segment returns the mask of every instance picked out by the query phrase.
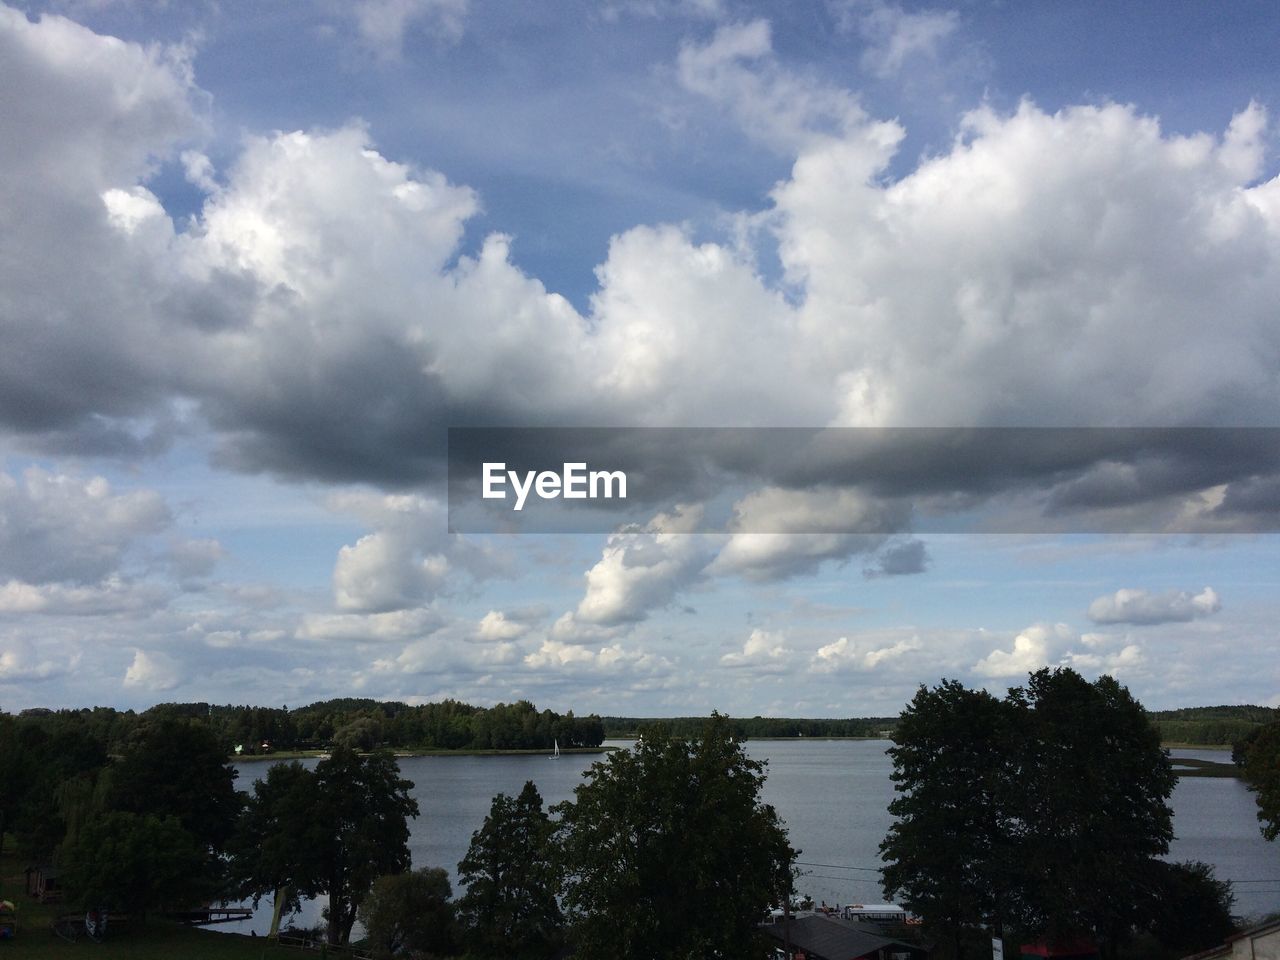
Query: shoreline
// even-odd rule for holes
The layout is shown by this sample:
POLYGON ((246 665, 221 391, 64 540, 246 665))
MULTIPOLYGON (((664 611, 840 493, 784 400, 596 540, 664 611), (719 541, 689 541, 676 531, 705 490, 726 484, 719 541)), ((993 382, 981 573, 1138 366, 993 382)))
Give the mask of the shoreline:
MULTIPOLYGON (((399 758, 438 756, 501 756, 552 755, 546 748, 475 748, 453 749, 440 748, 426 749, 391 748, 393 755, 399 758)), ((232 762, 253 762, 308 759, 323 759, 329 756, 329 750, 280 751, 267 754, 233 755, 228 758, 232 762)), ((891 741, 891 738, 875 736, 787 737, 749 737, 746 742, 772 742, 891 741)), ((1233 746, 1225 744, 1198 744, 1179 741, 1161 742, 1164 749, 1199 750, 1229 753, 1233 746)), ((584 754, 604 755, 620 747, 603 745, 598 747, 561 748, 561 755, 584 754)), ((636 741, 640 734, 609 736, 606 740, 636 741)), ((1235 766, 1223 763, 1222 767, 1235 766)))
MULTIPOLYGON (((529 748, 485 749, 475 748, 453 749, 416 749, 390 748, 393 755, 397 758, 444 756, 552 756, 551 750, 544 748, 529 748)), ((266 754, 232 755, 229 759, 232 763, 316 759, 327 759, 330 755, 330 750, 310 750, 306 751, 280 751, 266 754)), ((606 754, 619 748, 611 746, 562 748, 560 755, 590 754, 595 755, 606 754)))

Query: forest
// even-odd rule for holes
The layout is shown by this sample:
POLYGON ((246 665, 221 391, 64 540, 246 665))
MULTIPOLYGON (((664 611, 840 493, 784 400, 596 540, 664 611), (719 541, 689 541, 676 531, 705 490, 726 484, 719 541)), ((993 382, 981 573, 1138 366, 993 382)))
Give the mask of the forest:
POLYGON ((325 749, 339 743, 363 750, 385 747, 400 750, 499 750, 550 749, 558 742, 562 749, 599 747, 605 735, 599 716, 576 717, 572 710, 562 714, 538 709, 526 700, 484 708, 452 700, 416 705, 367 699, 343 698, 314 703, 300 708, 220 705, 205 703, 163 703, 140 712, 103 707, 56 710, 40 708, 22 710, 16 719, 50 733, 66 728, 81 730, 111 754, 120 753, 140 728, 155 720, 188 720, 210 729, 227 754, 250 755, 325 749))

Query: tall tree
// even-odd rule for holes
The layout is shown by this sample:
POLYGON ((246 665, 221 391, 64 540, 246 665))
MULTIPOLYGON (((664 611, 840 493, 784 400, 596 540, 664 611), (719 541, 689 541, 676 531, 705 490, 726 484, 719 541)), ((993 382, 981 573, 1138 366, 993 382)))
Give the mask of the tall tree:
POLYGON ((758 920, 768 907, 791 893, 791 867, 796 854, 774 809, 760 800, 765 765, 748 757, 722 715, 713 715, 700 735, 686 739, 673 736, 664 728, 651 728, 632 750, 617 751, 591 768, 590 779, 575 790, 575 799, 558 806, 565 884, 563 901, 570 918, 575 955, 585 960, 610 960, 619 956, 654 958, 736 958, 762 955, 756 936, 758 920))
POLYGON ((413 784, 401 778, 394 756, 384 750, 363 757, 347 747, 338 747, 310 773, 298 763, 275 768, 255 788, 234 843, 236 873, 246 894, 258 897, 285 887, 292 888, 292 896, 328 896, 327 937, 332 944, 347 943, 362 900, 380 875, 402 873, 410 868, 408 819, 418 815, 418 805, 410 794, 413 784))
POLYGON ((1159 733, 1138 702, 1113 678, 1106 675, 1091 683, 1074 671, 1060 668, 1032 673, 1025 691, 1010 692, 1025 715, 1018 812, 1024 826, 1020 852, 1023 923, 1050 934, 1093 931, 1106 951, 1113 951, 1131 928, 1144 922, 1142 888, 1155 858, 1167 853, 1173 834, 1169 798, 1176 781, 1169 758, 1160 745, 1159 733))
POLYGON ((67 807, 60 802, 60 794, 69 782, 95 782, 101 769, 107 762, 106 750, 101 740, 82 724, 77 716, 58 716, 47 725, 19 720, 13 732, 11 766, 5 766, 5 784, 0 787, 0 800, 7 806, 15 804, 11 823, 7 828, 23 836, 23 845, 28 855, 40 859, 52 857, 59 844, 66 839, 68 827, 67 807))
POLYGON ((134 813, 176 817, 188 832, 215 852, 223 851, 234 830, 244 800, 233 784, 238 772, 228 761, 226 747, 203 723, 167 716, 142 725, 121 756, 109 769, 108 807, 134 813))
POLYGON ((935 935, 949 943, 954 956, 963 954, 963 929, 975 923, 996 922, 1007 913, 1012 901, 1011 876, 1016 866, 1016 823, 1009 805, 1017 786, 1020 727, 1016 706, 981 690, 968 690, 956 681, 945 681, 933 690, 921 687, 901 716, 891 754, 896 795, 889 808, 896 819, 880 848, 887 865, 882 879, 887 897, 898 897, 910 911, 926 920, 935 935))
POLYGON ((1012 689, 1003 701, 948 680, 934 690, 921 690, 901 718, 892 751, 898 795, 891 808, 898 818, 882 845, 887 895, 902 894, 908 906, 945 934, 959 953, 964 925, 1012 923, 1033 934, 1094 934, 1109 952, 1136 926, 1148 923, 1146 890, 1155 859, 1166 852, 1173 832, 1168 798, 1175 782, 1171 764, 1147 715, 1124 687, 1105 675, 1092 684, 1070 669, 1032 673, 1026 688, 1012 689))
POLYGON ((309 890, 317 886, 311 879, 320 876, 323 868, 322 853, 327 844, 328 827, 312 815, 317 798, 316 774, 296 761, 271 765, 264 778, 254 783, 251 796, 245 807, 230 845, 232 873, 241 895, 253 897, 256 906, 262 895, 271 894, 275 901, 277 919, 300 909, 299 883, 309 890))
POLYGON ((457 868, 460 880, 467 890, 457 906, 470 949, 479 956, 536 960, 551 956, 559 943, 563 917, 558 904, 559 870, 555 861, 552 842, 553 826, 536 786, 529 780, 515 799, 500 793, 492 800, 491 810, 480 829, 473 834, 468 852, 457 868))

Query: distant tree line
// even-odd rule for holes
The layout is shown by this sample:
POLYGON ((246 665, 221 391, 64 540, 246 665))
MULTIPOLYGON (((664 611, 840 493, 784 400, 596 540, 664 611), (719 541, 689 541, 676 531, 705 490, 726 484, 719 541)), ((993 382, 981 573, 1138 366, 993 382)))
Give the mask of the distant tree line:
POLYGON ((158 720, 179 720, 207 728, 228 754, 238 747, 246 754, 290 750, 326 748, 338 742, 363 751, 383 746, 395 749, 551 749, 557 741, 562 748, 599 747, 605 735, 601 717, 554 713, 523 700, 486 708, 451 700, 412 706, 399 702, 346 698, 313 703, 302 708, 218 705, 206 703, 164 703, 141 712, 100 707, 71 710, 27 709, 15 719, 50 734, 72 729, 98 743, 110 754, 120 753, 138 729, 158 720))
MULTIPOLYGON (((1280 709, 1245 705, 1225 705, 1147 712, 1162 742, 1217 746, 1236 743, 1268 723, 1280 722, 1280 709)), ((728 721, 735 735, 745 739, 808 737, 892 737, 899 721, 899 717, 876 717, 828 719, 756 717, 732 718, 728 721)), ((602 718, 604 736, 609 739, 640 736, 648 725, 662 724, 679 733, 697 731, 702 717, 654 718, 607 716, 602 718)))
POLYGON ((1222 705, 1218 706, 1186 708, 1154 712, 1150 715, 1164 742, 1200 745, 1220 745, 1235 744, 1266 724, 1280 722, 1280 709, 1249 705, 1222 705))
MULTIPOLYGON (((726 718, 726 722, 733 735, 741 739, 808 737, 865 737, 870 738, 890 736, 897 722, 897 718, 873 717, 868 718, 816 719, 781 718, 756 716, 749 718, 726 718)), ((660 725, 679 735, 695 734, 705 722, 705 718, 691 717, 667 718, 644 718, 605 716, 602 720, 605 738, 643 736, 646 730, 660 725)))

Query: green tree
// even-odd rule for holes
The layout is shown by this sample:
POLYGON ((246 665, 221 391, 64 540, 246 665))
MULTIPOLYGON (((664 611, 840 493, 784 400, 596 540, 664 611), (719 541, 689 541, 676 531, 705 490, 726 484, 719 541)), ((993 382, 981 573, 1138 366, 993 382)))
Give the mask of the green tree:
POLYGON ((410 865, 408 819, 418 815, 418 804, 410 795, 413 783, 400 778, 395 758, 386 750, 363 756, 340 745, 311 772, 297 763, 273 767, 265 781, 256 784, 233 845, 234 868, 244 894, 256 897, 290 887, 288 897, 295 905, 297 897, 327 895, 327 938, 332 944, 348 943, 359 905, 379 876, 406 872, 410 865))
POLYGON ((1167 853, 1173 834, 1169 799, 1176 781, 1168 755, 1160 746, 1159 734, 1141 706, 1122 685, 1107 675, 1091 683, 1074 671, 1060 668, 1032 673, 1026 689, 1009 693, 1023 715, 1017 812, 1023 825, 1019 852, 1022 925, 1051 935, 1091 931, 1109 953, 1126 939, 1128 931, 1144 922, 1142 888, 1155 858, 1167 853))
POLYGON ((1237 762, 1241 762, 1246 782, 1255 793, 1262 833, 1267 840, 1274 841, 1280 834, 1280 721, 1260 728, 1248 739, 1237 762))
POLYGON ((452 892, 446 871, 439 868, 424 868, 411 872, 384 876, 377 879, 368 895, 359 906, 358 915, 366 931, 366 944, 377 960, 382 960, 405 955, 422 958, 452 956, 455 952, 456 942, 454 912, 450 899, 452 892))
POLYGON ((226 748, 204 724, 170 716, 151 721, 140 727, 120 758, 110 767, 107 803, 111 809, 178 818, 184 829, 215 852, 222 852, 234 831, 244 798, 233 786, 237 773, 228 761, 226 748))
POLYGON ((955 957, 963 954, 963 929, 970 924, 998 921, 1010 909, 1013 894, 1010 883, 1017 864, 1016 825, 1010 802, 1017 788, 1019 713, 1014 704, 980 690, 969 690, 956 681, 944 681, 932 691, 921 686, 899 720, 894 747, 890 748, 896 796, 888 809, 896 818, 879 850, 887 865, 882 880, 887 897, 900 899, 907 909, 926 920, 933 934, 948 942, 955 957))
POLYGON ((494 797, 490 811, 481 828, 473 834, 467 854, 458 866, 459 879, 468 890, 459 903, 459 913, 471 950, 481 956, 534 960, 551 956, 559 943, 563 917, 556 898, 561 883, 552 844, 553 826, 536 786, 529 780, 515 799, 501 793, 494 797))
POLYGON ((382 724, 375 718, 368 716, 361 716, 351 721, 335 732, 333 740, 335 744, 341 744, 357 751, 366 751, 374 749, 382 740, 382 724))
MULTIPOLYGON (((230 845, 232 873, 241 896, 252 896, 256 907, 262 896, 269 893, 275 898, 277 923, 281 915, 296 912, 300 906, 299 883, 319 876, 323 871, 322 853, 327 844, 328 826, 311 815, 317 796, 316 774, 296 761, 272 765, 264 778, 254 783, 251 796, 245 807, 230 845)), ((309 880, 304 884, 309 890, 316 885, 309 880)))
POLYGON ((46 724, 18 719, 14 733, 12 758, 14 766, 5 768, 6 785, 0 788, 0 797, 12 810, 11 828, 21 836, 28 855, 38 859, 50 858, 66 837, 68 828, 67 808, 58 799, 68 781, 95 781, 108 758, 103 743, 80 722, 78 716, 59 713, 46 724))
POLYGON ((62 881, 68 897, 82 908, 105 906, 114 911, 125 911, 143 921, 150 910, 191 908, 213 892, 211 855, 201 842, 184 829, 175 817, 116 812, 103 814, 86 824, 73 844, 64 851, 62 881))
POLYGON ((13 829, 23 804, 36 778, 36 764, 23 727, 19 722, 6 714, 0 714, 0 771, 4 772, 0 779, 0 857, 4 853, 5 832, 13 829))
POLYGON ((1203 951, 1225 942, 1235 929, 1231 914, 1234 900, 1230 882, 1217 880, 1210 865, 1199 861, 1178 863, 1156 860, 1151 863, 1150 901, 1147 907, 1149 932, 1173 955, 1183 957, 1203 951))
POLYGON ((901 894, 909 907, 946 936, 959 954, 964 925, 1013 924, 1031 934, 1096 936, 1109 953, 1148 918, 1144 891, 1156 858, 1167 852, 1173 829, 1167 801, 1175 782, 1171 764, 1147 715, 1124 687, 1105 675, 1091 684, 1071 669, 1041 670, 1002 700, 948 681, 932 691, 922 689, 900 719, 892 752, 898 796, 890 808, 898 818, 882 845, 887 895, 901 894))
POLYGON ((640 957, 653 960, 760 956, 763 948, 756 939, 758 921, 769 905, 790 894, 795 852, 774 809, 760 800, 765 764, 747 757, 724 717, 714 713, 699 736, 678 739, 664 728, 649 729, 632 750, 617 751, 591 768, 590 779, 575 790, 575 800, 557 806, 565 880, 563 903, 569 916, 576 956, 586 960, 640 957))

